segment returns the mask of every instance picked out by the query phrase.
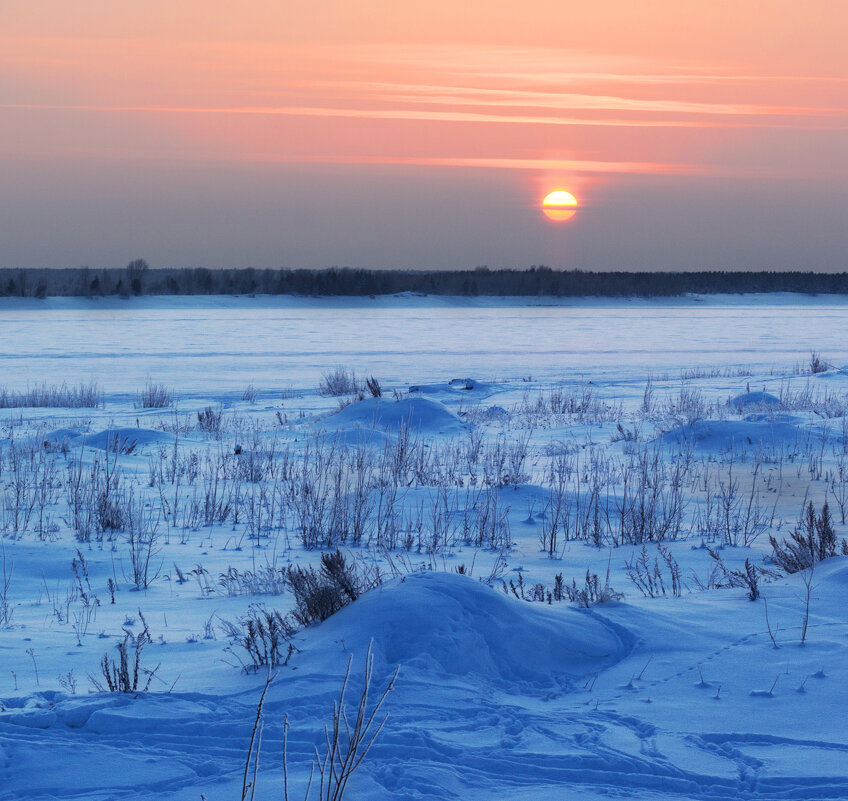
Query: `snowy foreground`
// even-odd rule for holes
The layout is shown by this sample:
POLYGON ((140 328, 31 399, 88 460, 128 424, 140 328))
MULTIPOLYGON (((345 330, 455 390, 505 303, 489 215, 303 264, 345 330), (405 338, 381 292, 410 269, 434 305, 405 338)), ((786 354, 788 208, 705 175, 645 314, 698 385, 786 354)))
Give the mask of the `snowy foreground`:
POLYGON ((178 370, 117 388, 106 370, 69 387, 66 404, 93 392, 97 407, 42 406, 55 381, 28 397, 22 382, 8 380, 0 414, 0 799, 239 799, 258 700, 268 679, 269 641, 246 650, 250 621, 274 619, 283 627, 265 700, 256 799, 283 798, 283 723, 287 715, 289 795, 300 800, 352 656, 348 704, 357 704, 369 642, 374 656, 371 703, 400 668, 383 708, 389 720, 344 792, 345 799, 848 799, 848 556, 840 555, 848 504, 848 369, 811 362, 804 344, 792 356, 766 349, 743 366, 701 353, 690 367, 661 365, 570 372, 559 361, 513 373, 445 376, 452 363, 426 374, 411 359, 401 380, 398 355, 388 375, 361 369, 369 354, 355 356, 361 393, 319 394, 316 375, 339 361, 329 356, 300 380, 291 369, 282 383, 263 372, 254 386, 215 392, 195 374, 184 392, 178 370), (773 545, 805 530, 803 514, 811 501, 816 521, 828 502, 837 554, 794 571, 774 562, 773 545), (320 559, 339 550, 357 598, 320 623, 299 620, 292 566, 321 586, 310 598, 322 617, 330 592, 320 559), (135 691, 109 692, 123 645, 135 691), (373 372, 384 395, 374 399, 363 381, 373 372))

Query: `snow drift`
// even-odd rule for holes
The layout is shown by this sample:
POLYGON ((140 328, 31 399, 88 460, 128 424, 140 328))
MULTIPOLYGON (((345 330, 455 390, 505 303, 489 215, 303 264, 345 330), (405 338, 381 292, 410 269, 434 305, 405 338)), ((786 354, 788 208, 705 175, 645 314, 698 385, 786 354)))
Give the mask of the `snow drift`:
POLYGON ((808 437, 821 437, 820 433, 799 425, 797 419, 787 415, 777 415, 773 417, 761 414, 754 414, 743 420, 718 421, 714 420, 701 420, 675 427, 656 439, 664 444, 679 444, 686 443, 703 450, 726 452, 732 449, 752 449, 763 448, 767 450, 793 448, 799 447, 808 437))
POLYGON ((728 405, 741 412, 751 407, 755 408, 777 408, 782 405, 779 398, 769 393, 762 391, 753 391, 738 395, 728 401, 728 405))
POLYGON ((380 398, 369 398, 353 403, 326 419, 323 423, 340 428, 370 427, 393 431, 406 424, 413 430, 430 433, 452 432, 461 429, 464 425, 457 415, 440 402, 426 397, 403 398, 398 401, 380 398))
POLYGON ((405 683, 414 677, 432 683, 461 680, 522 692, 532 689, 567 689, 573 679, 591 675, 625 658, 636 638, 589 611, 563 607, 551 608, 519 601, 470 577, 449 573, 424 572, 409 575, 370 592, 308 634, 304 651, 310 653, 322 641, 338 662, 338 641, 342 638, 348 651, 364 653, 371 639, 376 659, 386 670, 400 664, 405 683))
POLYGON ((128 427, 126 428, 111 428, 95 433, 86 435, 78 440, 80 444, 84 442, 85 446, 106 450, 130 451, 151 444, 167 443, 172 444, 174 439, 173 435, 160 431, 140 428, 128 427))

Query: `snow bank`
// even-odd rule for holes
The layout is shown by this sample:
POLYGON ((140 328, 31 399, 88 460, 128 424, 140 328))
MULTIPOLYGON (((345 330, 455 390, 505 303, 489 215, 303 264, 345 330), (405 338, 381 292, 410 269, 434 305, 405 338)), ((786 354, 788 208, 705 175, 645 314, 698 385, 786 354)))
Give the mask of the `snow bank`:
POLYGON ((414 397, 402 399, 398 401, 379 398, 368 398, 362 401, 353 403, 321 422, 339 428, 371 427, 390 430, 394 430, 407 423, 412 430, 430 433, 455 432, 464 428, 464 423, 442 403, 431 398, 414 397))
POLYGON ((161 431, 139 428, 111 428, 93 434, 85 435, 84 442, 86 446, 106 450, 115 450, 117 445, 117 449, 121 451, 135 450, 149 444, 156 444, 164 442, 173 443, 173 435, 161 431))
POLYGON ((795 419, 787 415, 771 418, 766 415, 751 415, 748 419, 737 421, 700 420, 692 423, 679 426, 665 433, 655 440, 667 444, 690 444, 702 450, 728 451, 734 448, 745 449, 761 447, 769 449, 800 446, 808 437, 819 436, 817 432, 801 427, 795 419))
POLYGON ((414 678, 436 686, 446 681, 462 680, 491 685, 517 693, 535 689, 567 689, 572 679, 592 675, 626 656, 636 638, 589 611, 560 606, 554 609, 516 600, 469 577, 451 573, 424 572, 409 575, 370 592, 311 632, 304 650, 308 655, 322 641, 338 662, 338 641, 343 640, 348 651, 365 653, 369 640, 373 639, 375 656, 385 670, 401 664, 404 683, 414 678))
POLYGON ((72 447, 85 446, 98 449, 128 453, 141 449, 147 445, 166 443, 173 444, 174 440, 173 435, 162 431, 133 427, 114 427, 92 433, 88 427, 57 428, 42 435, 41 440, 45 447, 67 446, 72 447))
POLYGON ((65 444, 74 444, 77 439, 86 433, 86 429, 78 427, 72 428, 60 428, 44 434, 42 438, 44 446, 53 446, 65 444))
POLYGON ((741 394, 729 400, 728 405, 736 409, 740 412, 750 407, 778 407, 782 404, 778 397, 763 391, 754 391, 741 394))

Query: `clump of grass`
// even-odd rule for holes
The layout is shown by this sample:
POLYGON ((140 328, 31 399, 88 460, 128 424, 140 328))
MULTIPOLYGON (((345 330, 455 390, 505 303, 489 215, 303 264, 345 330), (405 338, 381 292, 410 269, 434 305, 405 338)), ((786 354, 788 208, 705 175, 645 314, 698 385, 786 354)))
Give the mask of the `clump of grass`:
POLYGON ((170 407, 173 403, 173 395, 172 390, 162 383, 154 383, 149 377, 145 386, 138 395, 135 404, 136 408, 149 409, 157 409, 170 407))
POLYGON ((137 636, 126 628, 123 641, 118 644, 119 658, 116 660, 105 653, 101 661, 102 682, 90 674, 89 679, 97 692, 131 693, 147 691, 158 669, 158 665, 153 670, 143 668, 141 664, 144 647, 152 641, 144 616, 138 612, 144 628, 137 636))
POLYGON ((262 594, 273 595, 281 595, 285 590, 287 585, 286 568, 267 565, 254 570, 246 569, 241 571, 231 565, 219 576, 218 585, 225 594, 231 597, 258 595, 262 594))
POLYGON ((320 395, 337 397, 344 395, 355 394, 360 391, 360 386, 358 382, 354 371, 343 366, 338 366, 330 370, 324 372, 319 382, 318 391, 320 395))
POLYGON ((0 387, 0 408, 41 408, 46 407, 69 408, 95 408, 99 406, 103 395, 97 383, 93 381, 86 384, 82 382, 70 386, 65 383, 58 385, 48 385, 44 383, 28 388, 24 391, 18 391, 10 390, 5 387, 0 387))
POLYGON ((786 573, 793 574, 813 567, 815 563, 835 556, 837 551, 837 538, 833 526, 833 520, 826 501, 822 507, 820 514, 816 514, 812 501, 806 506, 797 527, 790 533, 790 538, 780 542, 773 536, 769 536, 772 552, 769 557, 772 563, 786 573))
POLYGON ((288 616, 275 609, 270 610, 260 604, 251 604, 246 614, 239 620, 239 625, 224 620, 223 629, 232 642, 228 651, 240 661, 245 672, 256 672, 261 668, 272 669, 287 664, 295 650, 291 639, 297 630, 288 616), (235 650, 236 646, 244 650, 245 654, 235 650))
POLYGON ((372 376, 366 379, 366 388, 370 393, 372 397, 379 398, 383 396, 382 388, 380 382, 372 376))
POLYGON ((820 354, 813 350, 810 355, 809 364, 809 372, 812 374, 817 374, 825 372, 829 369, 827 362, 823 360, 820 354))
POLYGON ((216 435, 220 433, 223 414, 223 410, 219 407, 216 409, 208 405, 203 411, 197 411, 198 429, 207 433, 216 435))

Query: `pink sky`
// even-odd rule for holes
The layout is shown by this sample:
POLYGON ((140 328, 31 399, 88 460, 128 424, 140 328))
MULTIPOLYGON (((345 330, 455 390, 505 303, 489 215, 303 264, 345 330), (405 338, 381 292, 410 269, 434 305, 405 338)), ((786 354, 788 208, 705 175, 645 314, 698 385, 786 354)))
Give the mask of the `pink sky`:
POLYGON ((848 62, 843 41, 848 25, 848 2, 829 0, 803 3, 774 0, 535 2, 311 2, 107 2, 99 0, 8 0, 0 5, 0 266, 118 266, 139 255, 155 266, 521 266, 537 263, 579 268, 766 268, 847 269, 848 225, 848 62), (542 196, 556 187, 573 191, 582 207, 571 221, 556 226, 537 209, 542 196))

